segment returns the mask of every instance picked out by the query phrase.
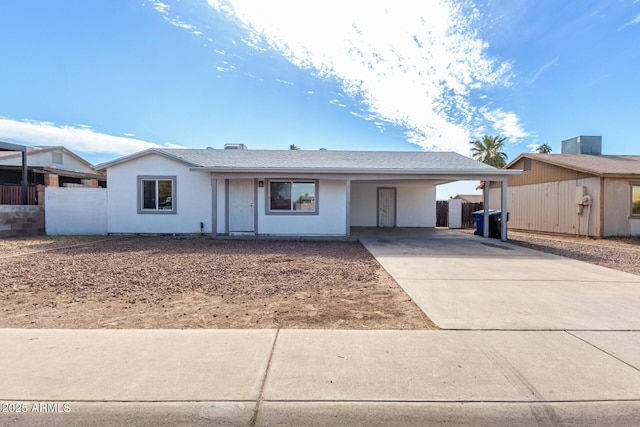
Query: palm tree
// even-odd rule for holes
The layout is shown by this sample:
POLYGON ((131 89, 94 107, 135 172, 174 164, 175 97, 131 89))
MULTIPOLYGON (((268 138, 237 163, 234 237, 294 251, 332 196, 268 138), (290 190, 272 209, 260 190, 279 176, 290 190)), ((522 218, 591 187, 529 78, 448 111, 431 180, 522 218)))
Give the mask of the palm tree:
POLYGON ((298 148, 295 144, 290 144, 289 146, 289 150, 299 150, 299 146, 298 148))
POLYGON ((502 168, 506 165, 507 155, 503 152, 505 137, 491 136, 486 135, 480 140, 471 141, 472 146, 471 150, 473 158, 484 163, 498 168, 502 168))
POLYGON ((544 144, 539 145, 537 149, 537 152, 543 154, 547 154, 551 153, 552 149, 551 148, 548 144, 544 143, 544 144))

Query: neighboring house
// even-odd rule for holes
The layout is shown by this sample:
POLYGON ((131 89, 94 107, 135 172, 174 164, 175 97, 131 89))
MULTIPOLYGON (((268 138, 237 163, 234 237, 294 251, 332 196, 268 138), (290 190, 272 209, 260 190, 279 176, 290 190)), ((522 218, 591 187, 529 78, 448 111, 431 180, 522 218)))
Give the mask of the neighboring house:
POLYGON ((481 194, 459 194, 451 198, 454 199, 458 199, 462 200, 462 203, 482 203, 483 201, 483 195, 481 194))
MULTIPOLYGON (((521 154, 505 167, 509 170, 521 170, 522 174, 508 177, 508 210, 510 214, 509 225, 511 229, 564 234, 606 237, 613 236, 640 236, 640 155, 600 155, 600 137, 578 137, 563 142, 563 154, 521 154)), ((494 209, 499 208, 492 197, 489 206, 494 209)), ((491 193, 500 190, 492 189, 491 193)))
MULTIPOLYGON (((96 172, 90 163, 62 146, 28 146, 27 151, 27 165, 28 171, 27 180, 30 185, 43 185, 47 187, 106 187, 106 177, 104 173, 96 172)), ((20 152, 12 151, 0 151, 0 184, 20 184, 22 180, 22 160, 20 152)))
POLYGON ((108 233, 194 233, 296 236, 348 236, 352 227, 435 227, 436 185, 459 180, 479 180, 506 183, 508 175, 520 172, 497 169, 455 153, 445 152, 384 152, 281 150, 252 150, 233 147, 236 149, 150 149, 96 166, 96 170, 106 170, 108 179, 107 200, 108 233))

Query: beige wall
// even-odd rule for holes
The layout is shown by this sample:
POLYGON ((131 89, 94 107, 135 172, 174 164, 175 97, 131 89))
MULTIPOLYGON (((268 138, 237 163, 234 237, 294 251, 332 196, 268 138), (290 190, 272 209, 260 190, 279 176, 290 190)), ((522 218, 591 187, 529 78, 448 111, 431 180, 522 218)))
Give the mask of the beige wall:
MULTIPOLYGON (((578 235, 585 235, 587 231, 587 223, 589 223, 589 236, 599 236, 601 232, 600 221, 600 178, 585 178, 579 179, 508 187, 507 198, 508 211, 510 216, 508 226, 512 229, 578 235), (586 186, 586 193, 592 196, 593 203, 589 220, 589 211, 587 207, 583 208, 582 214, 577 214, 576 187, 586 186)), ((500 209, 500 189, 492 188, 490 196, 490 209, 500 209)))
POLYGON ((630 180, 626 179, 612 179, 610 178, 605 180, 604 189, 604 203, 606 207, 606 220, 604 226, 604 236, 640 236, 640 218, 630 218, 630 205, 631 201, 630 186, 630 180))

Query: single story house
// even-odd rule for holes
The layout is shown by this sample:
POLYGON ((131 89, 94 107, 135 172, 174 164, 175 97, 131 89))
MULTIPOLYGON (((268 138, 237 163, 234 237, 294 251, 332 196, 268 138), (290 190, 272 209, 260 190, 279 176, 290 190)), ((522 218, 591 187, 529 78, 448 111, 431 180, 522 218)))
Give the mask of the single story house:
MULTIPOLYGON (((93 187, 106 187, 106 174, 94 170, 91 163, 62 146, 26 146, 27 181, 31 185, 43 185, 47 187, 70 187, 74 186, 93 187)), ((0 184, 20 184, 22 180, 22 152, 14 150, 1 150, 0 155, 0 184)), ((18 146, 24 149, 24 146, 18 146)))
MULTIPOLYGON (((592 140, 587 148, 591 154, 583 154, 575 150, 576 140, 600 137, 578 137, 563 142, 563 147, 570 146, 560 154, 522 154, 507 165, 505 169, 523 171, 520 175, 510 175, 508 179, 507 206, 510 213, 510 228, 517 230, 602 237, 617 236, 640 236, 640 155, 599 155, 598 140, 592 140)), ((500 206, 492 199, 489 206, 495 210, 500 206)), ((496 185, 492 185, 492 192, 500 192, 496 185)))
POLYGON ((109 184, 107 190, 107 233, 205 233, 215 235, 334 236, 349 236, 351 227, 436 227, 436 185, 459 180, 478 180, 501 183, 505 197, 499 198, 505 204, 507 177, 520 171, 497 169, 453 152, 395 152, 310 150, 252 150, 238 145, 223 149, 169 149, 153 148, 98 165, 96 170, 105 170, 109 184))

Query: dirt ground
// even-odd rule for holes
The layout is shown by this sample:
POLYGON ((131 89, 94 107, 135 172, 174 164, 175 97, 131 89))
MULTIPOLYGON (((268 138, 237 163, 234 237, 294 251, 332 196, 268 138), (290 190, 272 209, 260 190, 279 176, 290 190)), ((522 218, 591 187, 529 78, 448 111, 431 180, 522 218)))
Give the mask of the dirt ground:
POLYGON ((574 259, 633 274, 640 275, 640 239, 636 237, 594 238, 589 238, 569 236, 558 236, 518 232, 509 232, 509 242, 545 252, 563 256, 574 259))
POLYGON ((319 328, 342 329, 434 329, 433 324, 361 244, 353 242, 327 242, 220 240, 196 237, 163 237, 49 237, 0 239, 0 327, 39 328, 319 328))
MULTIPOLYGON (((640 275, 640 238, 635 237, 586 238, 582 236, 555 235, 508 230, 509 243, 518 245, 544 252, 562 256, 634 274, 640 275)), ((474 230, 468 229, 460 231, 471 235, 474 230)))

